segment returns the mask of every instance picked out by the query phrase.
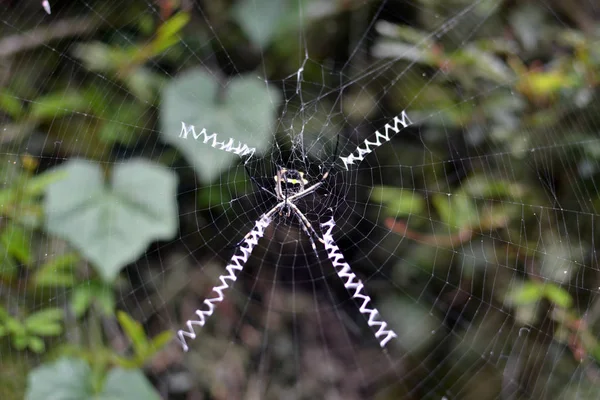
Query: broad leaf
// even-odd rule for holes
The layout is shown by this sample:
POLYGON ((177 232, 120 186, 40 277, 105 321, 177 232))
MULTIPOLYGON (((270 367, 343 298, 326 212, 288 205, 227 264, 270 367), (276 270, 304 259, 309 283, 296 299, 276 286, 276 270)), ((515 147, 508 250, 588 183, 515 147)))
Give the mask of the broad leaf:
POLYGON ((99 274, 105 281, 112 282, 123 267, 139 258, 152 241, 170 239, 176 234, 178 226, 178 215, 176 199, 176 191, 177 179, 174 173, 159 165, 140 159, 115 166, 109 183, 105 184, 101 167, 86 160, 72 160, 57 168, 67 172, 66 178, 48 186, 45 200, 46 226, 48 231, 67 240, 93 263, 99 274))
POLYGON ((265 48, 270 42, 278 28, 282 25, 282 18, 286 13, 292 9, 289 0, 271 1, 273 0, 242 0, 237 3, 233 10, 233 16, 238 23, 254 44, 261 48, 265 48))
POLYGON ((128 370, 120 368, 114 368, 109 371, 99 394, 94 392, 92 385, 92 376, 90 367, 85 361, 77 359, 63 358, 56 362, 42 365, 31 372, 28 379, 28 386, 26 396, 26 400, 123 400, 136 399, 159 400, 159 396, 142 372, 138 370, 128 370))
POLYGON ((92 398, 92 387, 90 377, 90 367, 85 361, 74 359, 63 358, 56 362, 51 364, 44 364, 31 372, 28 378, 28 386, 26 396, 26 400, 45 400, 49 399, 58 400, 80 400, 92 398))
POLYGON ((218 141, 228 141, 230 138, 255 148, 257 152, 265 151, 273 135, 272 131, 281 97, 280 93, 273 87, 268 87, 254 76, 244 76, 231 80, 225 88, 220 87, 217 77, 202 69, 192 69, 172 80, 164 91, 161 106, 161 133, 164 140, 178 149, 195 169, 198 175, 207 182, 214 179, 236 160, 240 156, 217 149, 203 142, 204 136, 195 139, 191 134, 185 139, 179 137, 183 123, 194 126, 197 134, 205 127, 207 134, 218 133, 218 141))
POLYGON ((104 384, 103 391, 94 399, 103 400, 128 400, 133 399, 156 400, 160 400, 160 397, 141 371, 137 369, 125 369, 117 367, 110 370, 104 384))

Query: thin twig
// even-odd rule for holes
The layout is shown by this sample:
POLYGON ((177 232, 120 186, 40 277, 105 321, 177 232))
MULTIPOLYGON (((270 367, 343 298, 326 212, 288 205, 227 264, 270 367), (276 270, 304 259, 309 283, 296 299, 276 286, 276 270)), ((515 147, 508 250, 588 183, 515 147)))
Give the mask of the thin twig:
POLYGON ((0 41, 0 58, 9 57, 21 52, 31 50, 54 40, 60 40, 69 37, 89 34, 95 31, 100 25, 101 21, 95 18, 83 17, 78 17, 54 21, 50 25, 37 27, 31 30, 16 34, 6 37, 0 41))

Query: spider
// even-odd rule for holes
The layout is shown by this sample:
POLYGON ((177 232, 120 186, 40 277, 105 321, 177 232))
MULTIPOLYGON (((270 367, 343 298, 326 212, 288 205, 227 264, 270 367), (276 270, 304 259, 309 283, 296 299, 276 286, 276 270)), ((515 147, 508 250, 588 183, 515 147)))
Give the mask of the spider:
MULTIPOLYGON (((317 254, 317 248, 313 237, 323 244, 323 240, 318 234, 308 219, 295 203, 298 200, 318 190, 324 183, 329 176, 331 168, 325 172, 317 182, 307 187, 309 183, 305 176, 304 172, 293 169, 288 169, 284 167, 278 167, 277 173, 274 177, 275 183, 275 191, 274 193, 257 182, 247 170, 247 172, 253 182, 263 190, 269 193, 279 201, 279 202, 264 215, 270 218, 276 213, 289 219, 293 213, 296 218, 302 230, 309 238, 313 251, 317 254)), ((250 236, 251 230, 235 247, 243 243, 250 236)), ((338 145, 336 144, 335 155, 338 145)))
MULTIPOLYGON (((335 226, 332 208, 329 209, 331 215, 328 221, 320 224, 321 237, 308 219, 296 204, 297 201, 317 191, 324 183, 334 166, 339 142, 339 135, 331 166, 316 183, 310 185, 303 171, 279 167, 275 176, 275 193, 262 185, 248 172, 247 163, 254 154, 256 150, 240 142, 235 147, 233 138, 226 142, 218 142, 216 133, 208 135, 205 128, 197 135, 193 126, 188 126, 182 122, 182 130, 179 137, 186 140, 190 132, 195 140, 202 139, 205 144, 209 143, 214 148, 244 156, 249 155, 248 159, 244 162, 244 166, 252 181, 263 190, 275 197, 278 203, 258 219, 254 226, 236 246, 236 250, 226 267, 227 274, 220 275, 221 285, 214 287, 215 296, 204 300, 205 309, 196 309, 197 318, 186 321, 187 330, 179 330, 177 335, 184 351, 190 350, 186 338, 193 340, 197 337, 194 326, 204 326, 208 317, 212 315, 217 304, 224 300, 224 290, 228 289, 230 284, 226 281, 236 282, 238 274, 244 267, 258 242, 263 236, 276 213, 289 219, 293 214, 303 231, 309 238, 312 247, 318 258, 315 238, 321 243, 327 252, 328 258, 353 299, 362 302, 359 308, 360 313, 367 316, 367 326, 378 330, 373 334, 382 348, 392 339, 397 337, 396 333, 387 327, 387 323, 379 318, 379 310, 369 305, 371 299, 364 291, 364 285, 351 270, 333 237, 332 232, 335 226)), ((346 157, 339 156, 347 171, 355 162, 359 163, 376 148, 391 140, 390 131, 397 133, 412 123, 404 111, 400 115, 395 117, 392 122, 384 125, 384 133, 375 130, 375 141, 365 140, 346 157)))

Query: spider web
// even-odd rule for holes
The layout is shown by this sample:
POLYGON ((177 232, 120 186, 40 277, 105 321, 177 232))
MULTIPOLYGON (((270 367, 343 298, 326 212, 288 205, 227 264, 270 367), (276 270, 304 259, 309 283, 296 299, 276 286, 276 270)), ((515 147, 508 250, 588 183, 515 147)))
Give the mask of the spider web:
MULTIPOLYGON (((182 329, 211 294, 232 255, 259 219, 279 202, 272 194, 280 167, 302 171, 311 186, 329 172, 320 189, 294 202, 322 238, 326 231, 321 225, 334 218, 333 238, 354 274, 361 279, 381 317, 398 336, 382 348, 366 318, 338 275, 322 243, 316 240, 316 253, 295 217, 276 212, 236 279, 203 327, 194 327, 196 336, 185 354, 176 339, 152 361, 148 373, 166 397, 194 394, 208 398, 435 398, 597 398, 599 285, 595 247, 599 141, 595 129, 595 46, 588 17, 574 17, 564 7, 537 0, 518 5, 498 0, 332 2, 319 0, 282 2, 281 10, 265 1, 249 0, 230 5, 223 2, 50 2, 51 14, 37 1, 10 2, 1 15, 2 82, 8 89, 2 98, 1 171, 7 188, 30 161, 39 173, 79 156, 109 170, 141 157, 166 166, 177 174, 178 233, 158 238, 120 272, 120 282, 101 289, 116 294, 117 306, 141 322, 149 333, 182 329), (228 158, 225 152, 206 144, 199 154, 184 147, 200 144, 191 136, 179 138, 179 128, 163 130, 165 96, 173 82, 193 69, 217 84, 216 104, 234 104, 233 112, 215 108, 215 126, 200 126, 193 120, 176 120, 256 148, 255 154, 228 158), (149 43, 156 29, 180 10, 192 16, 171 47, 132 65, 139 74, 95 68, 77 46, 101 43, 119 48, 149 43), (344 160, 404 112, 412 123, 346 169, 344 160), (92 97, 114 106, 116 112, 94 113, 65 98, 89 85, 97 88, 92 97), (257 89, 271 93, 265 102, 257 90, 238 103, 227 97, 238 81, 250 77, 257 89), (16 101, 26 110, 38 110, 37 120, 5 111, 16 101), (111 123, 117 134, 131 139, 97 139, 99 130, 111 123), (544 64, 549 47, 565 55, 555 64, 544 64), (43 96, 58 91, 60 101, 44 110, 43 96), (264 103, 271 121, 266 126, 257 106, 264 103), (267 19, 283 21, 275 28, 267 19), (545 36, 533 32, 550 29, 545 36)), ((26 304, 35 311, 49 306, 70 307, 75 289, 69 286, 37 287, 33 272, 20 272, 19 285, 0 285, 1 302, 14 315, 26 304)), ((27 230, 34 258, 27 268, 38 268, 49 258, 72 250, 72 243, 39 230, 27 230)), ((193 84, 172 91, 192 105, 190 119, 202 114, 205 100, 193 84)), ((9 346, 0 349, 0 360, 19 360, 31 366, 42 359, 9 346)), ((80 282, 93 282, 98 272, 85 262, 69 273, 80 282)), ((63 339, 72 344, 93 327, 81 317, 63 339)), ((104 328, 108 337, 120 337, 109 317, 104 328)), ((581 1, 581 8, 598 13, 591 2, 581 1)), ((113 62, 108 52, 93 62, 113 62)), ((12 269, 7 252, 2 271, 12 269)))

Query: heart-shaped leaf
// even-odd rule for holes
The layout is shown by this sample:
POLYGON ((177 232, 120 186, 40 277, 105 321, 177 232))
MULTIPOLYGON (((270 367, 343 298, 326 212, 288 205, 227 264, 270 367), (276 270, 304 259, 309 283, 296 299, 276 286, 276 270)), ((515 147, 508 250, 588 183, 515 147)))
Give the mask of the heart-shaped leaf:
POLYGON ((29 374, 28 381, 28 386, 26 396, 26 400, 44 400, 50 398, 57 400, 78 400, 91 398, 92 394, 92 387, 90 377, 91 372, 88 364, 83 360, 63 358, 52 364, 45 364, 35 369, 29 374))
POLYGON ((104 384, 103 391, 94 399, 103 400, 123 400, 136 399, 161 400, 158 394, 141 371, 137 369, 125 369, 117 367, 110 370, 104 384))
POLYGON ((46 227, 49 232, 67 240, 93 263, 101 277, 108 282, 112 282, 123 267, 139 258, 152 241, 170 239, 176 234, 178 227, 178 215, 176 199, 177 176, 165 167, 141 159, 137 159, 115 166, 108 184, 104 182, 103 173, 100 166, 84 160, 72 160, 58 167, 67 172, 66 178, 47 186, 45 202, 46 227))
POLYGON ((182 122, 189 126, 193 125, 197 133, 206 128, 207 134, 217 133, 219 141, 227 142, 231 138, 236 143, 240 142, 254 148, 259 152, 266 150, 273 135, 272 129, 275 121, 277 108, 281 100, 281 94, 274 87, 268 87, 255 77, 243 76, 231 80, 225 88, 221 87, 217 77, 202 69, 192 69, 172 80, 164 91, 161 106, 161 133, 164 140, 178 149, 195 169, 198 175, 205 181, 212 181, 239 156, 212 147, 203 141, 204 136, 195 139, 192 134, 184 138, 179 137, 182 127, 182 122))
POLYGON ((281 26, 283 15, 291 9, 292 9, 289 0, 282 0, 274 2, 271 0, 243 0, 236 3, 236 5, 233 9, 233 16, 251 40, 255 44, 264 49, 270 43, 277 28, 281 26))
POLYGON ((109 371, 99 394, 93 391, 91 370, 88 364, 83 360, 68 358, 63 358, 51 364, 45 364, 32 371, 28 378, 28 386, 26 396, 26 400, 45 400, 49 399, 60 400, 120 400, 139 399, 160 400, 159 396, 142 372, 136 369, 129 370, 120 368, 114 368, 109 371))

